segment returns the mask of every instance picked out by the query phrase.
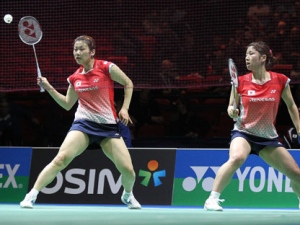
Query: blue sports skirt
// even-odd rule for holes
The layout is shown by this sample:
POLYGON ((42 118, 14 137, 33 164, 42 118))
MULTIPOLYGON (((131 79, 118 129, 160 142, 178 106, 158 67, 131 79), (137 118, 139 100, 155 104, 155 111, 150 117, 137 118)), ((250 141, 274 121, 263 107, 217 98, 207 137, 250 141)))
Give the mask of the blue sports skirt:
POLYGON ((119 138, 121 137, 118 124, 99 124, 91 121, 83 120, 78 120, 73 122, 71 127, 68 131, 76 130, 80 131, 88 135, 89 139, 89 144, 100 144, 103 139, 108 138, 119 138))
POLYGON ((259 137, 245 133, 236 130, 232 130, 231 135, 231 142, 234 138, 238 137, 242 137, 248 141, 251 147, 251 151, 250 154, 254 154, 259 155, 259 153, 263 148, 268 146, 277 147, 284 147, 284 145, 280 142, 278 138, 269 139, 265 138, 259 137))

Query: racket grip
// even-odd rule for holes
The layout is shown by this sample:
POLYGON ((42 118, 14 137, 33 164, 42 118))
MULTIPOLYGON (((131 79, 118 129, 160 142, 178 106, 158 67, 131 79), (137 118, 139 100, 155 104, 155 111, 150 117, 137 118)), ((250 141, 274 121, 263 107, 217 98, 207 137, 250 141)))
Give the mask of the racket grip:
POLYGON ((40 84, 40 92, 45 92, 45 90, 40 84))
MULTIPOLYGON (((39 77, 42 77, 41 72, 39 67, 37 67, 37 73, 39 77)), ((40 85, 40 92, 45 92, 45 90, 41 84, 40 85)))
POLYGON ((298 144, 300 144, 300 136, 298 134, 298 144))

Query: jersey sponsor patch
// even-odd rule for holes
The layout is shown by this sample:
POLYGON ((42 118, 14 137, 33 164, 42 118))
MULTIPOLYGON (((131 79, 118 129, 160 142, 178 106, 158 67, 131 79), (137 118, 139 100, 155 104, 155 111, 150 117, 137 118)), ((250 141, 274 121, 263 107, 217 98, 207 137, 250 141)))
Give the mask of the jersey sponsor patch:
POLYGON ((255 95, 255 91, 253 90, 248 90, 248 96, 254 96, 255 95))

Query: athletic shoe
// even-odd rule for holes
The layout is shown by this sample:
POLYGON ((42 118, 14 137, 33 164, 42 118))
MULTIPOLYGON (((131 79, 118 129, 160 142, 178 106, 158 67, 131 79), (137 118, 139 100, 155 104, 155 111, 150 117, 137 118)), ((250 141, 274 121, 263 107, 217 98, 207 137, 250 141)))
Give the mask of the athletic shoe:
POLYGON ((208 198, 205 203, 204 208, 204 210, 209 211, 223 211, 223 209, 220 205, 220 202, 224 202, 225 201, 224 199, 212 198, 208 198))
POLYGON ((140 209, 142 208, 139 202, 137 201, 132 193, 128 194, 124 193, 126 192, 124 190, 123 193, 121 197, 122 202, 127 205, 129 209, 140 209))
POLYGON ((31 196, 33 195, 27 194, 26 195, 23 201, 21 202, 20 203, 20 207, 23 208, 33 208, 33 206, 36 200, 36 197, 31 196))

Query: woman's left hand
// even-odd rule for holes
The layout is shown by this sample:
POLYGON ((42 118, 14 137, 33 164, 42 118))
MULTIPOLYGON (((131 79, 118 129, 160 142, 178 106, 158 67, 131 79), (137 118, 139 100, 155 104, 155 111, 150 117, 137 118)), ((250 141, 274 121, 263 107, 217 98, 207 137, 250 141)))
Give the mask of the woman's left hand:
POLYGON ((131 124, 133 123, 130 117, 127 109, 123 108, 119 111, 118 117, 119 116, 120 121, 125 125, 127 126, 129 122, 131 124))

